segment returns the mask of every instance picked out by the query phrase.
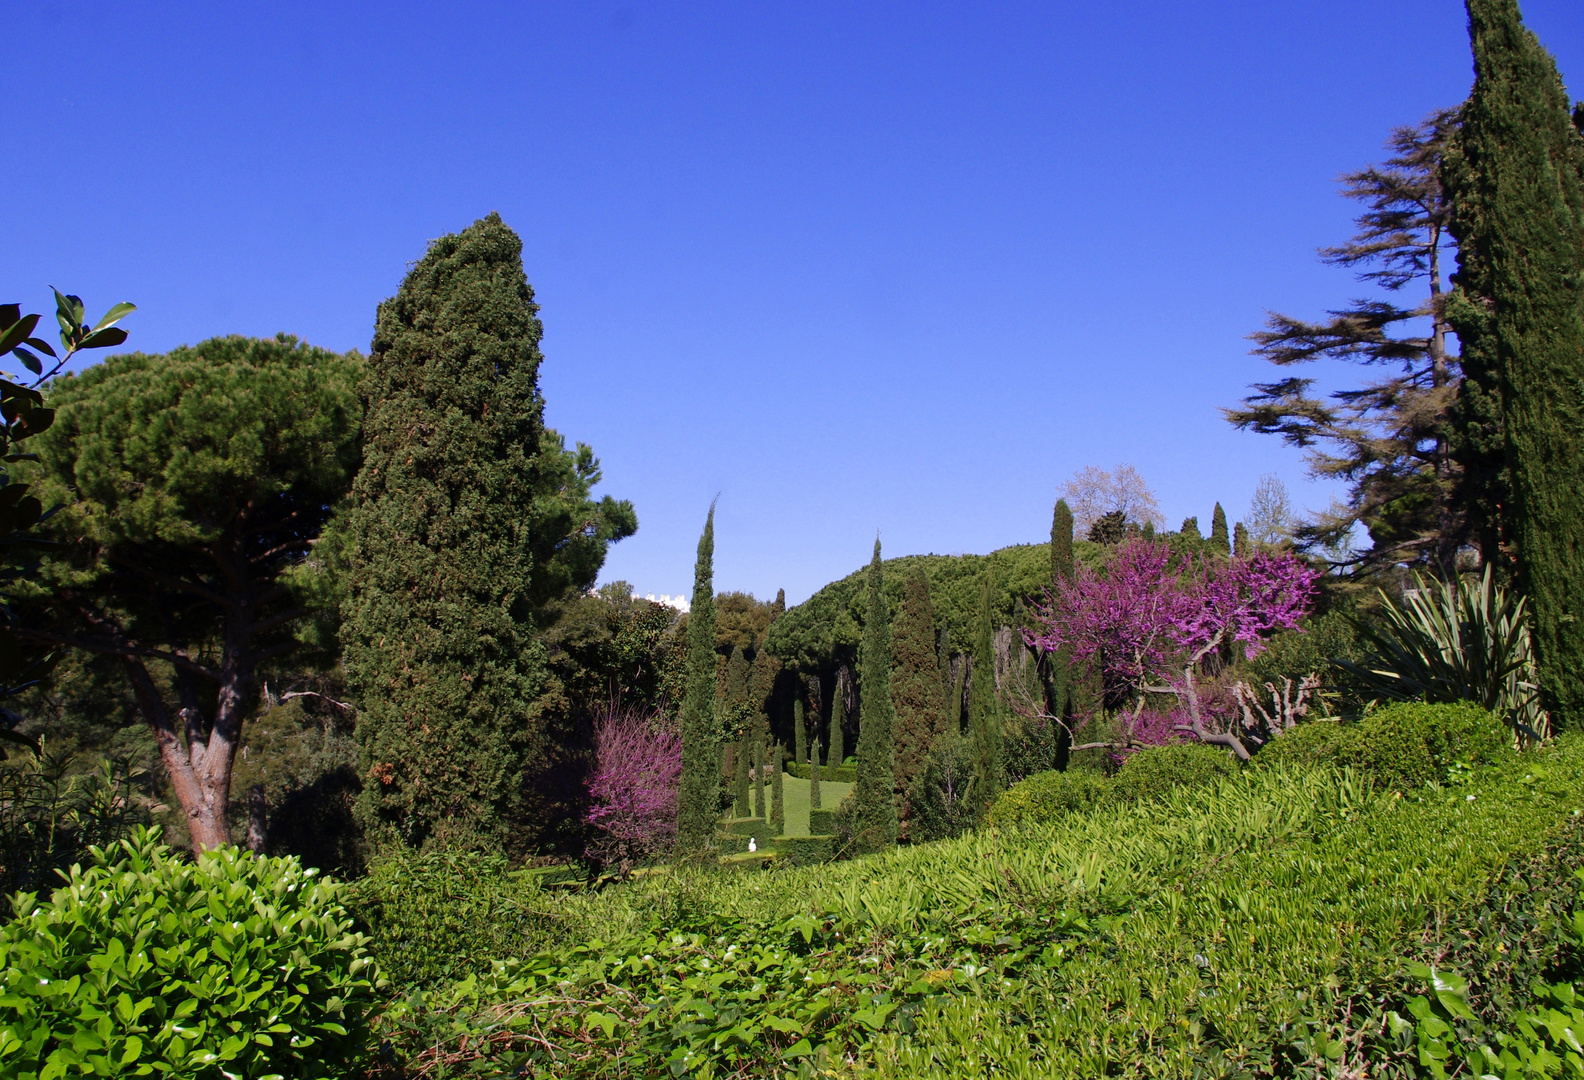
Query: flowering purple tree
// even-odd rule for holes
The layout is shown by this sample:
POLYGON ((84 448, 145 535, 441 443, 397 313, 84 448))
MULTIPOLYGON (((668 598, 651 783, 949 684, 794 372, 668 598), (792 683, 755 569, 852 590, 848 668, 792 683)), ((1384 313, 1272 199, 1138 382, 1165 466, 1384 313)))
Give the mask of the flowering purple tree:
POLYGON ((675 838, 677 793, 681 770, 681 742, 677 733, 660 728, 651 717, 613 703, 594 719, 596 765, 587 783, 592 803, 585 820, 600 832, 599 839, 590 845, 589 854, 604 864, 618 866, 625 875, 636 863, 669 847, 675 838))
MULTIPOLYGON (((1197 567, 1175 564, 1168 544, 1138 539, 1122 546, 1103 573, 1081 566, 1035 614, 1042 630, 1025 634, 1030 646, 1052 652, 1066 644, 1075 659, 1094 664, 1102 684, 1102 707, 1113 716, 1132 709, 1123 730, 1122 747, 1134 745, 1149 694, 1175 695, 1187 710, 1183 722, 1171 724, 1171 730, 1190 732, 1204 742, 1226 746, 1241 759, 1266 738, 1235 717, 1226 724, 1208 718, 1195 681, 1195 670, 1229 641, 1240 643, 1250 658, 1262 649, 1270 633, 1296 627, 1311 606, 1317 574, 1293 555, 1260 553, 1248 558, 1206 560, 1197 567)), ((1113 742, 1096 742, 1073 748, 1116 747, 1113 742)))

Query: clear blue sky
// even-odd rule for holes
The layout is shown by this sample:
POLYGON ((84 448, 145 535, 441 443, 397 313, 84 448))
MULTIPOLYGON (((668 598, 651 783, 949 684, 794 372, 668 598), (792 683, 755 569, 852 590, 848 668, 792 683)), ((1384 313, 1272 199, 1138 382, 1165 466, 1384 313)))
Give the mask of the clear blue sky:
MULTIPOLYGON (((294 333, 324 347, 367 349, 375 309, 430 240, 496 209, 520 232, 546 329, 542 378, 549 422, 602 457, 606 491, 635 501, 641 531, 613 551, 606 574, 653 593, 689 591, 694 546, 709 501, 718 493, 717 587, 799 599, 865 561, 877 529, 889 554, 977 551, 1044 538, 1057 485, 1082 465, 1132 462, 1157 491, 1169 522, 1208 514, 1218 498, 1238 517, 1260 473, 1279 472, 1301 505, 1322 506, 1329 497, 1273 439, 1232 431, 1216 412, 1266 373, 1242 339, 1268 308, 1313 316, 1357 293, 1347 274, 1318 264, 1313 249, 1346 238, 1353 207, 1334 194, 1337 174, 1379 159, 1387 130, 1463 99, 1472 79, 1462 5, 1446 0, 953 4, 770 3, 234 4, 55 4, 8 4, 7 120, 31 161, 6 170, 3 296, 44 310, 50 283, 82 293, 94 311, 129 298, 133 347, 157 351, 222 333, 294 333)), ((1584 9, 1577 0, 1524 0, 1525 17, 1584 95, 1584 9)))

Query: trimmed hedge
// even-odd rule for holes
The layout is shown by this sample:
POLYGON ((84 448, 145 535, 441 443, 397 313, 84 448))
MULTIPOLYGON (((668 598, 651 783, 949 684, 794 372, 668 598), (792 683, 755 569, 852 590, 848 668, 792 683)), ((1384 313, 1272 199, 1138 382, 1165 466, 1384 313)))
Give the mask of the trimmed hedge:
POLYGON ((1104 799, 1111 804, 1122 804, 1162 798, 1176 788, 1195 788, 1233 777, 1238 771, 1237 762, 1226 748, 1197 743, 1176 743, 1162 746, 1146 747, 1129 756, 1115 776, 1110 779, 1104 799))
POLYGON ((1098 803, 1107 790, 1108 780, 1102 774, 1086 769, 1070 769, 1066 771, 1049 771, 1038 773, 1012 786, 997 799, 988 816, 989 823, 997 828, 1053 822, 1070 813, 1086 810, 1098 803))
MULTIPOLYGON (((856 783, 857 766, 832 766, 820 765, 819 778, 822 784, 829 782, 851 784, 856 783)), ((784 770, 790 775, 798 779, 807 780, 810 774, 811 765, 787 762, 784 770)))
POLYGON ((836 828, 836 810, 827 808, 814 808, 809 811, 809 831, 811 835, 824 836, 834 835, 836 828))
POLYGON ((1309 722, 1281 736, 1256 757, 1262 764, 1317 763, 1356 767, 1369 773, 1380 789, 1406 792, 1420 789, 1430 782, 1461 782, 1475 768, 1498 762, 1513 751, 1509 734, 1498 717, 1470 703, 1433 704, 1400 702, 1377 711, 1352 724, 1309 722))
POLYGON ((721 828, 725 833, 747 837, 764 837, 768 835, 768 824, 763 817, 742 817, 730 818, 723 822, 721 828))
POLYGON ((829 835, 812 835, 810 836, 781 836, 774 840, 775 847, 783 855, 782 862, 786 865, 800 866, 828 862, 833 858, 833 845, 834 837, 829 835))

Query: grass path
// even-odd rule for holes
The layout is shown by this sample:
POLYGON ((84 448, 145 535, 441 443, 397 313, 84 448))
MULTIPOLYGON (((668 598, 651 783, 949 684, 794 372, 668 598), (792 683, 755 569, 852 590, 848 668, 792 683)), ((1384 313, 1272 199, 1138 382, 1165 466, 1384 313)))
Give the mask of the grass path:
MULTIPOLYGON (((809 836, 809 781, 783 773, 783 805, 785 817, 784 836, 809 836)), ((852 784, 831 782, 822 780, 820 784, 822 809, 835 809, 852 788, 852 784)))

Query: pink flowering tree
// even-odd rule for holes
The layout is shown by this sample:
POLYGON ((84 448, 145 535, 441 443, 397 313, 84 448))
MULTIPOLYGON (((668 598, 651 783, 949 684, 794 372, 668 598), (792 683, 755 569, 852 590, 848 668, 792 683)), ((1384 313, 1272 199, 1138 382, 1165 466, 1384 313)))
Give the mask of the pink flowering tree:
POLYGON ((624 875, 644 859, 666 850, 675 839, 677 791, 681 770, 681 743, 677 733, 659 727, 653 718, 613 703, 597 716, 594 724, 595 766, 587 782, 591 805, 585 820, 598 832, 598 838, 589 845, 589 854, 603 864, 617 866, 624 875))
POLYGON ((1159 715, 1143 719, 1150 695, 1173 695, 1180 705, 1168 730, 1189 732, 1203 742, 1226 746, 1242 760, 1271 735, 1246 707, 1223 720, 1208 713, 1196 680, 1196 670, 1227 643, 1237 643, 1252 658, 1273 632, 1295 628, 1311 607, 1317 573, 1293 555, 1260 553, 1250 558, 1209 559, 1194 567, 1175 561, 1167 543, 1136 539, 1122 546, 1102 572, 1082 566, 1036 612, 1039 629, 1025 633, 1029 645, 1049 652, 1068 645, 1075 660, 1092 664, 1100 678, 1104 711, 1123 718, 1120 740, 1082 744, 1073 748, 1130 748, 1149 727, 1161 727, 1159 715))

